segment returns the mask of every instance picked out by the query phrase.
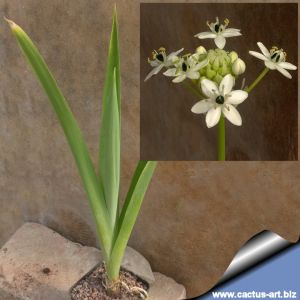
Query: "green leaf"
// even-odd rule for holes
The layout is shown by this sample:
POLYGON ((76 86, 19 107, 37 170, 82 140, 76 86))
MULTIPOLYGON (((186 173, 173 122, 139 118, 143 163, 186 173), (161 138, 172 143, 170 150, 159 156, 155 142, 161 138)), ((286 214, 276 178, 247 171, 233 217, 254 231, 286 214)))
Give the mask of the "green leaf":
POLYGON ((13 22, 8 20, 9 25, 19 44, 24 55, 32 68, 51 103, 63 129, 76 162, 81 177, 90 202, 91 207, 95 218, 101 244, 104 251, 104 255, 108 257, 110 251, 112 239, 112 233, 113 229, 110 225, 103 191, 99 185, 97 176, 92 164, 88 149, 84 141, 82 134, 72 113, 67 103, 54 78, 50 72, 44 60, 31 40, 25 32, 17 25, 13 22))
POLYGON ((118 109, 120 114, 121 110, 121 106, 120 75, 120 53, 119 49, 118 28, 117 13, 115 7, 113 18, 112 29, 110 39, 107 67, 103 93, 103 102, 108 97, 112 88, 114 73, 115 72, 116 81, 116 85, 118 104, 118 109))
POLYGON ((120 174, 120 140, 121 116, 120 83, 120 61, 118 35, 118 27, 116 9, 115 9, 113 17, 112 29, 111 33, 106 74, 103 93, 102 108, 102 118, 100 134, 99 155, 99 175, 100 185, 102 185, 104 190, 106 204, 109 210, 110 222, 114 228, 118 215, 120 174))
POLYGON ((105 198, 109 213, 112 227, 114 228, 118 215, 118 205, 120 177, 120 125, 117 94, 116 79, 116 69, 114 69, 112 80, 112 84, 108 86, 112 89, 107 91, 106 98, 102 100, 104 103, 102 113, 102 123, 100 135, 100 176, 102 185, 104 189, 105 198))
POLYGON ((124 253, 130 236, 135 223, 143 201, 146 192, 149 184, 153 175, 157 163, 153 161, 140 161, 133 176, 132 180, 120 217, 119 221, 118 228, 112 249, 108 265, 107 266, 107 272, 110 279, 114 279, 117 278, 124 253))

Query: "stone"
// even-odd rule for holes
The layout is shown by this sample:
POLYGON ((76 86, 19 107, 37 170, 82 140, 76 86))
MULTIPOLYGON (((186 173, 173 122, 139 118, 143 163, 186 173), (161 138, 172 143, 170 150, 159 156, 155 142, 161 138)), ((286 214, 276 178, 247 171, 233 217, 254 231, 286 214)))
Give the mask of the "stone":
MULTIPOLYGON (((54 231, 42 225, 35 223, 26 223, 18 229, 0 250, 0 300, 70 300, 70 290, 76 283, 102 261, 101 251, 95 248, 83 246, 77 243, 72 242, 54 231)), ((152 273, 150 263, 139 253, 128 246, 122 263, 122 267, 138 276, 150 284, 148 300, 174 300, 185 299, 186 295, 185 288, 171 279, 159 273, 152 273)))
POLYGON ((155 280, 151 267, 148 261, 138 252, 132 248, 127 246, 126 250, 122 263, 122 267, 127 270, 130 271, 151 285, 155 280))
POLYGON ((156 272, 154 272, 155 282, 150 287, 147 300, 182 300, 186 299, 186 290, 184 286, 174 281, 173 279, 166 276, 160 273, 156 272))
POLYGON ((21 299, 40 300, 45 299, 62 300, 70 300, 69 292, 70 288, 97 264, 101 259, 101 254, 99 250, 95 248, 87 247, 72 242, 66 239, 59 234, 42 225, 34 223, 26 223, 19 229, 1 249, 0 254, 0 299, 9 299, 7 295, 13 295, 12 299, 21 299))

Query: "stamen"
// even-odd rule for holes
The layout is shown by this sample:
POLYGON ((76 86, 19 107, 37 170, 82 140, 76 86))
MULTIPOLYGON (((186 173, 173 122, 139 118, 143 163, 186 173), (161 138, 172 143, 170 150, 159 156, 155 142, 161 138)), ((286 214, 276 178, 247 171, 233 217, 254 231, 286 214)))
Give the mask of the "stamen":
POLYGON ((156 58, 157 53, 158 54, 156 50, 153 50, 152 55, 153 60, 157 59, 156 58))
POLYGON ((246 78, 243 78, 241 88, 239 89, 243 90, 245 86, 246 80, 246 78))
POLYGON ((230 22, 228 18, 227 17, 224 21, 225 26, 228 26, 229 22, 230 22))
POLYGON ((166 52, 166 49, 164 47, 160 47, 158 50, 158 52, 166 52))

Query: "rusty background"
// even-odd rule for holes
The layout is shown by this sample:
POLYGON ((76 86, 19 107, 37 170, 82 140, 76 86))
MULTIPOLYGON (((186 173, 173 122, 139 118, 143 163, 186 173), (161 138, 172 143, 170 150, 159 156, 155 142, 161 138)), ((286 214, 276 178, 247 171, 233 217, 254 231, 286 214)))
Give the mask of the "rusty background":
MULTIPOLYGON (((288 60, 297 66, 297 27, 298 21, 297 4, 158 4, 142 4, 141 11, 141 78, 145 78, 151 68, 146 61, 152 50, 164 46, 169 53, 184 47, 186 53, 193 53, 198 46, 202 45, 207 49, 215 49, 214 39, 199 40, 193 36, 197 33, 209 30, 205 22, 214 22, 217 15, 222 23, 226 17, 230 20, 229 27, 240 28, 243 35, 241 37, 227 38, 225 50, 230 51, 235 50, 246 63, 246 73, 240 76, 236 84, 236 89, 240 88, 244 77, 247 85, 251 84, 264 67, 263 62, 248 54, 248 50, 260 51, 256 43, 261 40, 269 49, 274 45, 284 48, 288 55, 288 60)), ((181 84, 173 84, 170 79, 160 74, 141 84, 141 158, 147 160, 217 160, 217 126, 211 129, 206 128, 205 115, 198 115, 191 113, 190 108, 199 100, 181 84)), ((241 114, 243 122, 242 127, 238 127, 226 122, 227 154, 227 160, 269 160, 273 161, 284 160, 297 160, 297 72, 292 72, 293 79, 289 80, 276 71, 269 73, 260 85, 251 92, 248 98, 238 109, 241 114)))
MULTIPOLYGON (((101 96, 113 6, 112 1, 84 0, 44 0, 0 0, 0 206, 0 247, 24 221, 35 221, 45 224, 74 241, 89 245, 96 245, 95 229, 86 198, 74 163, 61 129, 45 96, 23 58, 2 16, 6 15, 21 25, 35 41, 61 86, 82 128, 93 157, 96 162, 101 96)), ((206 291, 218 281, 234 255, 244 242, 257 233, 266 229, 273 230, 290 241, 295 241, 299 238, 300 218, 300 165, 296 162, 160 162, 146 197, 135 229, 130 244, 148 258, 153 268, 175 278, 179 282, 186 285, 189 296, 196 296, 206 291)), ((138 1, 117 1, 120 26, 122 69, 123 120, 122 129, 122 195, 125 194, 136 163, 139 158, 139 128, 140 86, 139 43, 140 5, 138 1)))

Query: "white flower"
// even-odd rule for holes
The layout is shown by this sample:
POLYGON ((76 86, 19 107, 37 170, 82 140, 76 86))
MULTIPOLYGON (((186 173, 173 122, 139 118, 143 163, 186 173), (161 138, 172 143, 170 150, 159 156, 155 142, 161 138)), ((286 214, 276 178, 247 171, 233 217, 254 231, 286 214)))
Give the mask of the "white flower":
POLYGON ((213 38, 217 47, 220 49, 223 49, 226 43, 226 39, 224 38, 232 37, 241 36, 240 29, 228 28, 227 27, 229 23, 229 20, 227 19, 224 20, 224 25, 220 23, 218 17, 217 17, 215 23, 210 23, 210 24, 207 22, 208 27, 210 28, 211 32, 202 32, 195 35, 196 38, 202 39, 213 38))
POLYGON ((245 72, 246 66, 244 62, 244 61, 239 58, 237 58, 234 62, 232 66, 232 72, 237 76, 243 74, 245 72))
POLYGON ((277 47, 273 47, 270 51, 260 42, 256 43, 260 49, 262 53, 262 54, 258 52, 254 51, 249 51, 249 54, 263 60, 266 67, 272 70, 276 69, 286 77, 290 79, 292 78, 291 74, 287 71, 285 70, 296 70, 297 68, 296 66, 292 64, 285 61, 286 59, 286 53, 282 50, 284 49, 278 49, 277 47))
POLYGON ((183 51, 184 50, 183 48, 177 51, 173 52, 167 56, 166 54, 166 50, 163 48, 161 48, 157 51, 152 52, 153 60, 148 59, 149 64, 153 67, 152 71, 148 74, 144 81, 146 81, 154 75, 158 74, 162 69, 164 67, 168 67, 172 65, 176 59, 178 59, 177 55, 183 51))
POLYGON ((171 82, 178 83, 183 81, 187 78, 192 79, 199 79, 200 75, 199 70, 204 67, 208 64, 208 61, 206 60, 199 62, 198 60, 199 56, 200 55, 196 53, 186 58, 182 58, 176 63, 174 68, 171 68, 167 70, 167 71, 163 73, 165 76, 176 77, 171 82))
POLYGON ((205 79, 201 80, 201 87, 203 92, 208 98, 198 102, 192 107, 191 112, 198 114, 206 113, 206 123, 208 128, 215 126, 219 121, 222 113, 231 123, 238 126, 242 126, 242 120, 240 115, 236 108, 237 105, 242 103, 248 96, 248 93, 242 90, 236 90, 232 91, 234 83, 234 79, 232 75, 228 74, 222 80, 218 88, 215 82, 205 79))

